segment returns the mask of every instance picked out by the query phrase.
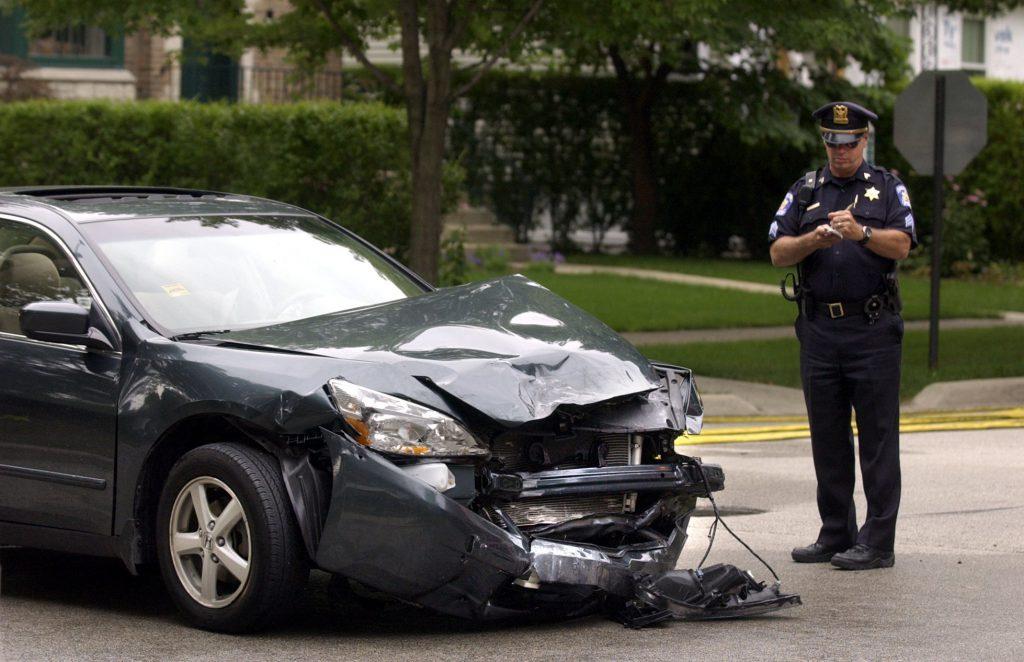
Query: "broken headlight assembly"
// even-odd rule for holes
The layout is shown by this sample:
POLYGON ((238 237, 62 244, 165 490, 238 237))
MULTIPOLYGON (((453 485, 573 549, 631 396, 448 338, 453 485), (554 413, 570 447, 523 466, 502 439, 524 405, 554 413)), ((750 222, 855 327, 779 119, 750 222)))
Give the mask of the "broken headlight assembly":
POLYGON ((337 379, 331 379, 328 384, 329 393, 359 443, 383 453, 416 457, 462 457, 485 456, 490 452, 461 423, 446 415, 416 403, 337 379))

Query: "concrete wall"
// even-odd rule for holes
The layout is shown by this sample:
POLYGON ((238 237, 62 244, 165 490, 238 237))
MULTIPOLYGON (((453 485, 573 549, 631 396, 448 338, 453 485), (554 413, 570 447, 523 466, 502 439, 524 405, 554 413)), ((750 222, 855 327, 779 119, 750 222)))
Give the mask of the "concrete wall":
POLYGON ((134 75, 125 69, 86 68, 66 67, 41 67, 24 72, 24 78, 45 81, 48 85, 51 97, 61 99, 99 99, 132 100, 136 98, 136 81, 134 75))

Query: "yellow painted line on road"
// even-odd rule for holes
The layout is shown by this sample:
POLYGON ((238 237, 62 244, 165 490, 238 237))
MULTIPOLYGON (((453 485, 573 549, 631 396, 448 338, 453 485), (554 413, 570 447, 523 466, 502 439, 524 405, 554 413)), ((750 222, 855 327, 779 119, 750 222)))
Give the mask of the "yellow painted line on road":
MULTIPOLYGON (((1018 408, 962 410, 950 412, 926 412, 904 415, 904 419, 953 420, 963 420, 973 418, 988 418, 992 417, 1001 418, 1019 416, 1024 416, 1024 407, 1018 408)), ((806 423, 806 416, 800 415, 789 415, 787 416, 737 416, 705 417, 705 422, 710 424, 725 423, 806 423)))
MULTIPOLYGON (((929 413, 908 415, 901 418, 900 432, 965 431, 1024 428, 1024 407, 996 410, 979 410, 943 413, 929 413)), ((810 434, 806 420, 799 424, 786 424, 755 426, 735 426, 710 428, 700 435, 678 437, 675 444, 682 446, 721 443, 732 443, 766 441, 777 441, 808 438, 810 434)), ((749 419, 760 422, 766 419, 749 419)))

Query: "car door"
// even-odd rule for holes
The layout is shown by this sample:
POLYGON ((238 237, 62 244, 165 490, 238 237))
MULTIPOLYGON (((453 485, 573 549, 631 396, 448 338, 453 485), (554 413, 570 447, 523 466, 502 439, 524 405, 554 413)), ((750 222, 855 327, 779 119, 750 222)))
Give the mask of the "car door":
POLYGON ((121 359, 119 352, 87 350, 83 347, 27 339, 21 332, 18 317, 21 307, 38 300, 74 301, 86 307, 102 305, 72 256, 56 235, 34 223, 0 218, 0 521, 111 535, 116 442, 116 407, 121 359))

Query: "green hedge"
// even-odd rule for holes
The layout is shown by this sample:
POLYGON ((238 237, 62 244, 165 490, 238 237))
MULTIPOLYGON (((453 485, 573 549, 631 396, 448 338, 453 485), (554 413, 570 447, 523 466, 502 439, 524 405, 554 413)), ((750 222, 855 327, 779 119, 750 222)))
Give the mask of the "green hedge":
MULTIPOLYGON (((657 145, 656 168, 660 186, 661 231, 673 237, 677 254, 718 255, 732 233, 744 237, 756 255, 767 253, 767 226, 786 189, 807 169, 824 163, 825 155, 809 114, 825 97, 854 97, 879 112, 877 162, 898 172, 911 189, 920 234, 926 239, 931 227, 931 179, 915 175, 892 145, 892 92, 879 89, 817 89, 800 92, 780 83, 773 89, 758 90, 764 103, 752 106, 744 101, 757 97, 738 74, 736 80, 668 84, 654 115, 657 145)), ((558 235, 581 227, 599 235, 610 223, 627 221, 631 202, 627 135, 624 130, 614 79, 513 73, 490 74, 456 112, 452 135, 452 154, 465 166, 470 197, 492 209, 522 236, 544 211, 551 211, 558 235)), ((1018 164, 1024 162, 1024 84, 985 80, 975 81, 989 99, 989 145, 951 185, 947 207, 948 236, 973 239, 944 245, 949 264, 965 259, 1024 260, 1024 187, 1020 183, 1018 164), (983 207, 974 199, 980 190, 983 207)))
POLYGON ((401 254, 408 243, 409 163, 404 112, 378 104, 304 104, 267 106, 153 102, 123 103, 95 102, 37 101, 0 105, 0 185, 95 184, 153 185, 203 188, 263 196, 300 205, 331 218, 379 246, 392 247, 401 254))
MULTIPOLYGON (((632 202, 628 134, 624 126, 618 84, 614 78, 512 73, 494 73, 478 85, 456 112, 452 134, 452 153, 466 169, 469 193, 476 202, 487 205, 522 237, 544 212, 551 212, 559 249, 571 230, 582 229, 599 238, 613 223, 627 223, 632 202)), ((793 86, 780 79, 768 90, 759 89, 759 82, 738 72, 734 79, 667 84, 652 115, 656 142, 655 169, 659 185, 659 231, 678 254, 715 255, 726 248, 730 234, 742 235, 756 252, 767 252, 767 226, 786 189, 806 170, 816 143, 808 116, 799 122, 790 108, 804 100, 791 98, 793 86), (750 108, 742 100, 766 96, 758 108, 750 108)))

